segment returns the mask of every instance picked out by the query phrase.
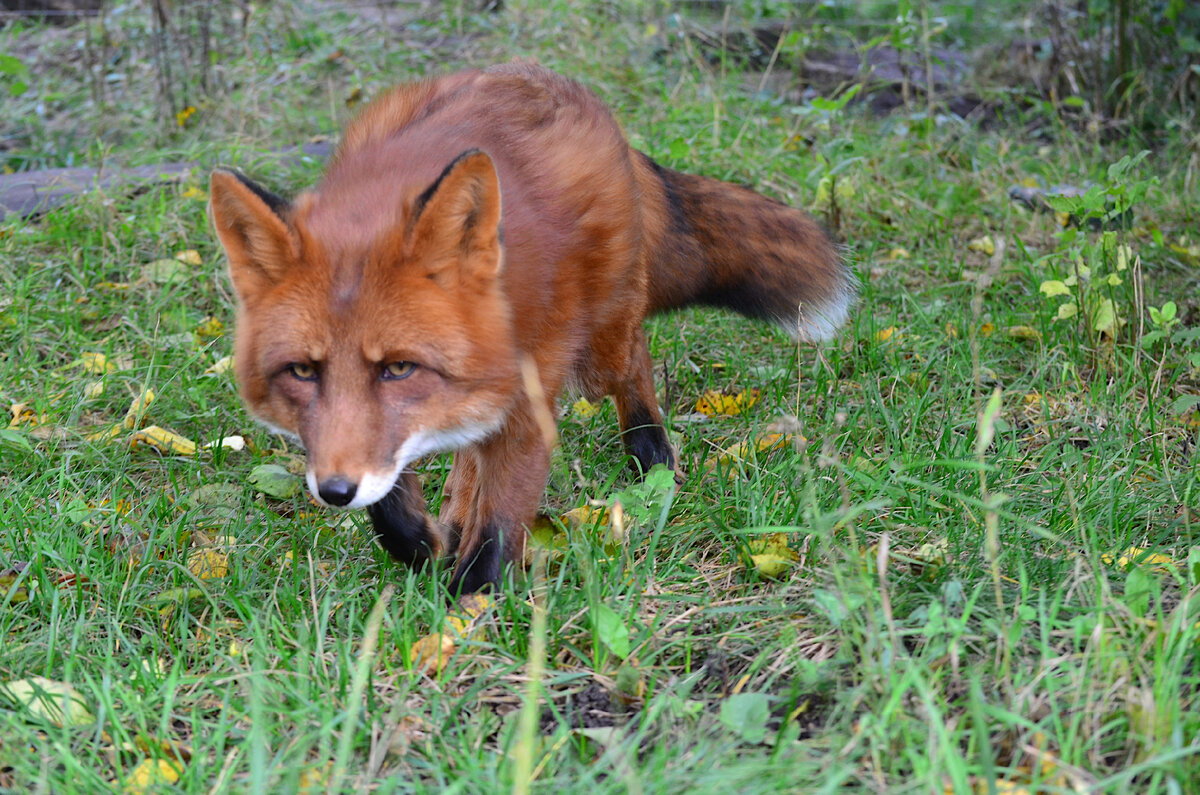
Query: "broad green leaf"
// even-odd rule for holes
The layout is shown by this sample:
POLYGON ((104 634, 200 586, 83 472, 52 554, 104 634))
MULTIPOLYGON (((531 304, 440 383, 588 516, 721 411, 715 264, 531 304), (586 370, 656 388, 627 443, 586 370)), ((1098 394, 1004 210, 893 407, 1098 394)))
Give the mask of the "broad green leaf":
POLYGON ((1096 306, 1092 314, 1092 326, 1095 331, 1102 332, 1112 329, 1116 321, 1116 311, 1114 303, 1111 299, 1102 299, 1096 306))
POLYGON ((1046 280, 1041 283, 1040 289, 1046 296, 1051 297, 1062 295, 1069 295, 1071 291, 1062 280, 1046 280))
POLYGON ((630 651, 629 630, 619 615, 605 604, 598 604, 592 611, 593 622, 597 634, 602 643, 615 655, 623 659, 627 657, 630 651))
POLYGON ((0 692, 38 718, 46 720, 58 727, 66 727, 90 724, 95 720, 83 695, 70 685, 38 676, 34 676, 26 679, 0 684, 0 692))
POLYGON ((739 735, 746 743, 761 743, 766 735, 767 725, 770 718, 770 697, 763 693, 739 693, 730 696, 722 703, 719 718, 722 724, 739 735))
POLYGON ((283 466, 276 464, 263 464, 254 468, 248 477, 249 482, 257 490, 272 497, 282 500, 289 499, 302 491, 304 485, 302 479, 288 471, 283 466))

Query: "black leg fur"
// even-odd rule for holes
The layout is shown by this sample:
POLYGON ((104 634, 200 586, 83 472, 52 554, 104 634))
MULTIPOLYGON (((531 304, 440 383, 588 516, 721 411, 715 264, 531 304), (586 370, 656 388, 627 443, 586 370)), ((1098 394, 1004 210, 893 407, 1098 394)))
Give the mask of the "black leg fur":
POLYGON ((419 480, 414 473, 403 473, 386 497, 367 508, 380 544, 394 559, 418 569, 431 559, 445 554, 434 519, 427 514, 419 480))
POLYGON ((654 419, 649 410, 642 405, 632 409, 622 435, 627 452, 635 459, 636 466, 640 467, 640 474, 644 475, 656 464, 664 464, 673 470, 676 464, 675 454, 663 426, 654 419))
POLYGON ((449 587, 450 593, 454 596, 466 595, 498 585, 502 572, 503 564, 501 532, 494 523, 490 522, 482 530, 477 543, 473 549, 465 551, 460 558, 449 587))

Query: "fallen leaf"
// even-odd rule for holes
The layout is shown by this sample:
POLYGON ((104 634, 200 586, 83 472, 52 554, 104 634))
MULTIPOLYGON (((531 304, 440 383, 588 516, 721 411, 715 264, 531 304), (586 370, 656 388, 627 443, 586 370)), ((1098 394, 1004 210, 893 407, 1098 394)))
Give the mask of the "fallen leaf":
POLYGON ((234 361, 234 357, 230 355, 222 358, 204 370, 204 374, 209 375, 222 375, 232 369, 234 361))
POLYGON ((482 594, 472 594, 459 599, 455 611, 445 617, 442 631, 429 634, 417 640, 410 649, 409 659, 413 669, 427 675, 440 674, 454 654, 459 643, 465 639, 479 639, 483 634, 483 625, 480 619, 494 604, 493 598, 482 594))
POLYGON ((35 717, 46 720, 59 727, 79 726, 93 723, 95 719, 88 707, 86 699, 71 685, 38 676, 34 676, 0 685, 0 692, 27 710, 35 717))
POLYGON ((706 391, 697 401, 695 405, 696 411, 707 416, 732 416, 740 414, 751 407, 758 401, 760 394, 760 389, 752 388, 735 393, 728 393, 715 390, 706 391))
POLYGON ((202 346, 212 341, 221 337, 225 334, 225 327, 222 321, 212 316, 207 316, 193 331, 194 340, 197 346, 202 346))
POLYGON ((1009 326, 1006 330, 1006 335, 1013 339, 1028 341, 1037 341, 1041 339, 1041 335, 1039 331, 1026 325, 1009 326))
POLYGON ((255 489, 276 499, 286 500, 291 498, 302 491, 304 487, 304 480, 290 472, 284 467, 277 464, 264 464, 255 467, 248 476, 248 480, 255 489))
POLYGON ((1101 561, 1107 565, 1114 565, 1122 569, 1127 569, 1134 565, 1144 565, 1159 573, 1167 573, 1174 562, 1170 556, 1165 554, 1152 552, 1140 547, 1130 546, 1120 556, 1115 558, 1111 553, 1101 554, 1101 561))
POLYGON ((11 429, 24 424, 34 426, 42 425, 48 422, 48 417, 46 413, 39 414, 29 406, 30 404, 23 402, 19 402, 10 404, 11 419, 8 426, 11 429))
POLYGON ((899 340, 902 336, 898 334, 898 330, 894 325, 880 330, 875 335, 875 342, 886 342, 894 339, 899 340))
POLYGON ((168 430, 155 425, 139 430, 130 437, 130 445, 135 448, 141 445, 146 445, 164 453, 172 453, 184 456, 193 456, 197 448, 194 441, 168 430))
POLYGON ((609 510, 604 506, 584 505, 566 512, 559 517, 563 523, 571 527, 589 527, 598 526, 605 527, 609 525, 611 521, 609 510))
POLYGON ((807 440, 802 436, 790 433, 770 432, 761 434, 752 441, 734 443, 706 461, 706 467, 711 470, 719 465, 726 465, 743 463, 754 454, 762 455, 771 451, 785 448, 798 444, 804 444, 807 440))
POLYGON ((968 244, 968 250, 985 254, 991 257, 995 252, 995 244, 990 235, 985 235, 971 240, 968 244))
POLYGON ((175 253, 175 259, 184 264, 195 266, 201 265, 203 261, 198 251, 194 249, 188 249, 175 253))
POLYGON ((102 375, 108 373, 116 372, 117 368, 115 364, 109 361, 107 356, 103 353, 95 352, 85 352, 81 354, 79 362, 85 372, 91 375, 102 375))
POLYGON ((203 580, 218 579, 226 577, 229 571, 228 555, 224 552, 213 547, 194 548, 188 552, 187 569, 196 577, 203 580))
POLYGON ((204 444, 202 448, 209 449, 222 448, 240 452, 245 448, 246 444, 245 438, 240 435, 234 435, 225 437, 204 444))
POLYGON ((578 399, 572 406, 572 410, 573 414, 581 418, 587 418, 595 415, 600 410, 600 406, 585 399, 578 399))
POLYGON ((132 402, 122 422, 122 426, 128 430, 132 430, 139 425, 150 404, 152 404, 156 398, 155 394, 152 390, 146 389, 139 394, 132 402))
POLYGON ((182 771, 178 762, 171 761, 164 759, 144 759, 127 775, 123 788, 123 792, 132 794, 153 793, 161 792, 164 786, 172 785, 178 782, 182 771))
POLYGON ((142 265, 141 272, 142 279, 158 284, 165 284, 177 279, 184 279, 187 274, 187 267, 177 259, 171 258, 162 258, 142 265))
POLYGON ((764 553, 751 556, 752 568, 762 576, 768 579, 778 579, 785 575, 790 568, 794 565, 794 561, 778 555, 764 553))
POLYGON ((20 563, 16 566, 0 571, 0 604, 15 604, 29 601, 29 589, 37 580, 21 580, 28 563, 20 563))

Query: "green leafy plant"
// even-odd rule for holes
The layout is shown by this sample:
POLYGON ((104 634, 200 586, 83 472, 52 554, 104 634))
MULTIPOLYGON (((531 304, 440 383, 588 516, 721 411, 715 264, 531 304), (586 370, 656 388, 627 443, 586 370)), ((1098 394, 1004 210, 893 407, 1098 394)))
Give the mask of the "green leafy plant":
POLYGON ((1132 174, 1150 152, 1142 151, 1136 155, 1124 157, 1108 167, 1105 181, 1075 195, 1051 195, 1046 198, 1053 209, 1066 215, 1072 224, 1061 231, 1056 254, 1067 262, 1068 272, 1061 277, 1044 280, 1039 289, 1049 298, 1062 298, 1056 309, 1055 321, 1066 321, 1077 318, 1092 341, 1115 341, 1119 332, 1136 309, 1133 304, 1135 291, 1131 289, 1131 274, 1140 264, 1137 255, 1114 226, 1126 226, 1134 208, 1158 181, 1155 177, 1137 179, 1132 174), (1087 228, 1104 228, 1100 235, 1088 235, 1087 228))
POLYGON ((29 77, 29 70, 27 65, 19 59, 11 55, 0 53, 0 86, 12 97, 17 97, 27 92, 29 87, 27 81, 29 77))

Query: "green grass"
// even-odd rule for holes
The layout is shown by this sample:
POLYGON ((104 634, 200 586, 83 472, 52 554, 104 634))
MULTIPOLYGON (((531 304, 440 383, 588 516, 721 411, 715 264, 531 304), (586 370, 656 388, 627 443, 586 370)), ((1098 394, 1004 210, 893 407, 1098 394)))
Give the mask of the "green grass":
MULTIPOLYGON (((125 785, 143 759, 180 759, 180 792, 394 791, 793 792, 988 792, 989 782, 1018 782, 1033 791, 1200 792, 1199 474, 1196 343, 1185 335, 1140 347, 1133 274, 1110 291, 1126 323, 1110 343, 1079 319, 1053 320, 1059 302, 1038 292, 1043 280, 1066 277, 1077 253, 1108 274, 1094 234, 1066 241, 1053 217, 1021 211, 1005 193, 1016 182, 1104 182, 1107 165, 1136 150, 1057 123, 1043 139, 1028 135, 1029 105, 987 130, 901 111, 879 120, 855 111, 821 114, 754 91, 760 78, 732 60, 713 60, 656 5, 579 14, 570 3, 514 3, 495 17, 452 3, 405 27, 405 46, 382 46, 377 27, 343 9, 273 3, 246 26, 246 48, 225 44, 216 66, 227 92, 175 131, 154 125, 153 70, 129 66, 118 105, 130 125, 110 134, 86 103, 90 82, 75 70, 0 108, 0 128, 16 139, 13 167, 93 159, 134 163, 185 157, 242 167, 275 189, 290 192, 316 179, 320 164, 279 168, 265 153, 338 128, 353 90, 372 95, 399 78, 526 55, 585 80, 612 105, 635 144, 666 164, 739 181, 806 208, 831 171, 843 186, 837 231, 863 284, 859 306, 836 343, 798 350, 783 335, 742 319, 696 309, 647 323, 662 399, 686 477, 673 499, 629 479, 611 403, 591 417, 565 409, 544 508, 549 516, 620 495, 630 517, 624 540, 584 527, 558 536, 549 559, 507 582, 486 620, 437 677, 411 670, 409 649, 447 616, 446 573, 410 573, 375 548, 365 517, 262 496, 247 481, 257 464, 300 465, 298 453, 250 422, 228 376, 203 372, 232 348, 228 336, 198 341, 193 332, 207 316, 232 324, 231 291, 194 182, 84 198, 36 218, 0 224, 0 404, 26 403, 39 419, 0 432, 0 685, 39 676, 73 686, 91 717, 65 728, 0 695, 0 791, 94 792, 125 785), (86 438, 120 419, 145 388, 157 393, 145 419, 201 442, 244 433, 248 449, 177 456, 86 438), (753 543, 780 527, 799 561, 778 580, 765 580, 749 564, 753 543), (736 417, 696 418, 693 404, 707 389, 761 389, 759 403, 736 417), (782 421, 803 438, 732 467, 714 458, 782 421), (145 265, 190 248, 202 257, 173 282, 143 278, 145 265), (215 545, 229 553, 225 577, 198 578, 188 555, 215 545), (980 418, 996 385, 1002 390, 991 443, 979 450, 980 418), (83 352, 106 353, 115 371, 91 376, 79 364, 83 352), (1131 545, 1162 556, 1166 564, 1118 562, 1131 545), (984 234, 1003 244, 992 256, 968 246, 984 234), (26 115, 40 97, 65 115, 26 115), (72 117, 94 140, 63 133, 72 117)), ((1152 185, 1120 239, 1140 256, 1144 305, 1177 302, 1183 331, 1199 326, 1196 259, 1183 253, 1196 226, 1185 137, 1168 138, 1125 182, 1152 185)), ((0 51, 44 40, 67 54, 80 32, 0 29, 0 51)), ((115 20, 111 45, 135 54, 141 22, 115 20)), ((421 467, 434 508, 449 463, 443 456, 421 467)))

